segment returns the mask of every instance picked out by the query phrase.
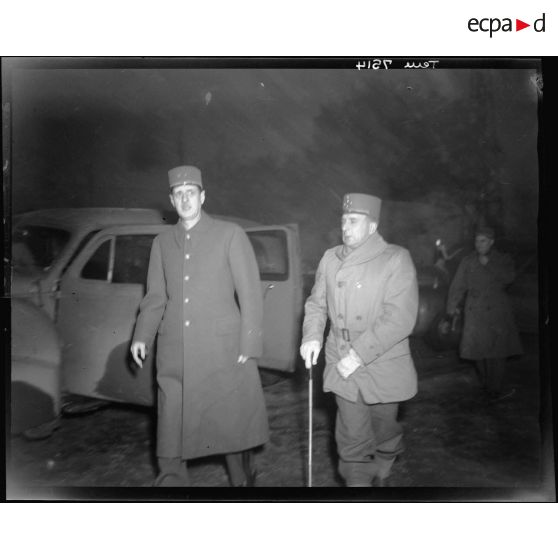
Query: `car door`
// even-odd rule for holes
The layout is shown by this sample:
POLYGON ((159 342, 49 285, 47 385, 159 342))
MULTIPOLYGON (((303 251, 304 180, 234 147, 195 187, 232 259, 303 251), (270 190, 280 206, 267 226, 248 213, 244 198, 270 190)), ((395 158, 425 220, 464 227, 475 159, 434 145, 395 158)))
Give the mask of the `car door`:
POLYGON ((264 303, 263 344, 263 356, 259 360, 259 366, 282 371, 295 371, 300 337, 301 316, 303 307, 302 274, 298 228, 295 224, 284 226, 270 226, 250 227, 245 229, 254 249, 260 273, 264 303))
MULTIPOLYGON (((63 357, 63 388, 68 392, 106 399, 148 405, 154 402, 154 365, 153 354, 149 354, 142 368, 138 369, 130 360, 129 349, 139 305, 144 295, 150 249, 154 237, 164 230, 166 226, 122 226, 107 229, 97 234, 70 265, 60 284, 57 324, 64 342, 63 357)), ((302 307, 302 282, 298 232, 296 226, 254 227, 246 230, 254 248, 259 267, 264 305, 264 350, 259 366, 284 371, 294 371, 297 357, 302 307)))
POLYGON ((134 226, 114 227, 98 232, 70 265, 60 283, 57 323, 63 342, 63 389, 72 393, 112 400, 148 405, 154 402, 154 382, 153 355, 149 354, 141 370, 131 362, 129 349, 139 305, 144 295, 150 251, 154 237, 164 230, 166 226, 134 226))

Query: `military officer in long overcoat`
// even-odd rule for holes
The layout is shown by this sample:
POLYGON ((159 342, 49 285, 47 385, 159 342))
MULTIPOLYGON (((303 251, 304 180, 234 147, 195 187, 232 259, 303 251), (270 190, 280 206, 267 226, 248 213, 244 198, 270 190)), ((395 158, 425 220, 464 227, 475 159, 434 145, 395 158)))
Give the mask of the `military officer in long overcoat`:
POLYGON ((267 414, 256 360, 262 353, 262 331, 263 305, 258 267, 251 244, 245 232, 238 225, 213 218, 202 210, 205 194, 199 169, 192 166, 182 166, 169 170, 170 200, 179 217, 177 224, 154 239, 150 258, 146 294, 141 304, 131 347, 132 357, 141 366, 147 350, 157 341, 157 378, 158 394, 157 455, 160 474, 154 484, 164 486, 189 486, 187 460, 213 454, 225 454, 232 486, 249 486, 253 484, 254 471, 248 450, 268 441, 267 414))
POLYGON ((451 315, 459 311, 464 299, 464 322, 460 348, 460 357, 475 361, 481 385, 489 399, 496 400, 513 394, 513 389, 504 389, 505 364, 508 356, 522 354, 522 348, 509 299, 504 289, 515 279, 514 263, 508 255, 498 251, 494 247, 495 234, 493 228, 483 227, 475 234, 475 251, 463 258, 449 289, 447 305, 447 313, 451 315))
POLYGON ((350 193, 344 196, 342 222, 343 244, 326 251, 319 264, 313 289, 306 302, 301 353, 307 367, 317 362, 328 317, 330 321, 330 329, 325 348, 324 391, 334 392, 338 410, 335 431, 339 462, 339 471, 347 486, 385 486, 395 458, 402 450, 402 428, 397 419, 399 402, 412 398, 417 393, 417 376, 410 352, 408 338, 416 322, 418 307, 418 291, 415 269, 408 250, 385 242, 377 230, 382 200, 374 196, 350 193))

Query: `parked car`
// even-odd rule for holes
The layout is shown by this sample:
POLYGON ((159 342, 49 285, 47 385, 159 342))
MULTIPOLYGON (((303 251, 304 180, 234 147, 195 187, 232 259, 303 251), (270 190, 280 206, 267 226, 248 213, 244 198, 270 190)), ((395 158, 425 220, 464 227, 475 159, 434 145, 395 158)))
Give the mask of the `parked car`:
MULTIPOLYGON (((151 245, 155 236, 168 227, 159 211, 142 209, 92 208, 37 210, 17 216, 14 223, 12 262, 13 266, 12 287, 14 327, 24 335, 33 316, 18 310, 21 301, 26 301, 25 308, 32 304, 41 309, 44 318, 35 322, 35 330, 52 330, 52 323, 62 345, 61 362, 57 370, 58 392, 52 391, 54 410, 59 411, 61 392, 106 400, 146 405, 154 404, 154 356, 150 353, 142 369, 133 366, 129 357, 129 348, 139 305, 144 293, 151 245)), ((251 240, 259 266, 264 305, 264 352, 259 362, 262 367, 283 371, 294 371, 297 358, 302 302, 302 281, 298 232, 296 225, 262 226, 238 219, 227 218, 242 225, 251 240)), ((31 385, 40 385, 45 374, 42 366, 31 364, 27 374, 31 385)), ((13 360, 12 367, 18 367, 18 362, 13 360)))
POLYGON ((29 301, 13 298, 11 308, 11 396, 10 400, 11 422, 11 431, 15 434, 23 434, 29 438, 41 438, 49 435, 59 425, 60 403, 60 379, 61 345, 55 326, 47 314, 29 301))

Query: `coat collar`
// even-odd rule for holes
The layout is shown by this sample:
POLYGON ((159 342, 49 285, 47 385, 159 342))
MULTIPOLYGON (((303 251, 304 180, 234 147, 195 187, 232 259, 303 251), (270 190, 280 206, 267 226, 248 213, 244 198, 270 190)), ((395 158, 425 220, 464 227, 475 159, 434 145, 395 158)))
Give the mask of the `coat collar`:
POLYGON ((179 246, 182 246, 187 232, 194 238, 197 236, 205 234, 212 226, 214 219, 202 210, 200 219, 196 225, 187 231, 180 221, 180 219, 174 226, 174 236, 175 240, 179 246))
POLYGON ((377 232, 369 237, 363 244, 348 254, 344 255, 344 246, 342 245, 338 246, 335 251, 336 255, 342 262, 344 266, 357 265, 366 262, 374 258, 385 250, 387 244, 381 235, 377 232))

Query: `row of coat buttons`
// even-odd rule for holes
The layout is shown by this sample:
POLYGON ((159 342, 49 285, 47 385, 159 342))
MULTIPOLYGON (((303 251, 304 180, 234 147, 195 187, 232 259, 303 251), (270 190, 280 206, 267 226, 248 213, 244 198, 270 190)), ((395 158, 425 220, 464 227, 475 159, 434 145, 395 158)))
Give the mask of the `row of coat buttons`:
MULTIPOLYGON (((184 322, 186 327, 189 327, 191 321, 187 320, 184 322)), ((190 259, 190 254, 185 254, 185 258, 186 260, 190 259)), ((187 304, 188 302, 189 304, 189 298, 185 298, 184 302, 187 304)), ((189 277, 187 274, 185 277, 185 281, 189 281, 189 277)), ((190 236, 188 233, 186 236, 186 239, 190 240, 190 236)))
MULTIPOLYGON (((191 321, 187 320, 184 322, 186 327, 189 327, 191 321)), ((185 258, 186 260, 190 259, 190 254, 185 254, 185 258)), ((184 302, 187 304, 188 302, 189 304, 189 298, 185 298, 184 302)), ((189 277, 187 274, 185 277, 185 281, 189 281, 189 277)), ((186 234, 186 239, 190 240, 190 235, 188 234, 186 234)))

